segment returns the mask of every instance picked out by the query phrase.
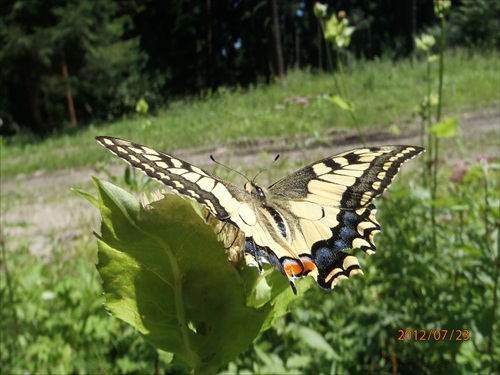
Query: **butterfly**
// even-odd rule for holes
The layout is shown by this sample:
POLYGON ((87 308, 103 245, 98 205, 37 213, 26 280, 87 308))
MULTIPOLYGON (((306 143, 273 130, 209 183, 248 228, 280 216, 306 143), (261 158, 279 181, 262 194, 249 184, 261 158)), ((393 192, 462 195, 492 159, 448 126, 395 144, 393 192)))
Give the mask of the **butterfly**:
POLYGON ((249 180, 242 189, 189 163, 154 149, 116 137, 100 136, 95 139, 110 151, 136 168, 169 187, 174 191, 204 205, 212 215, 221 221, 235 226, 245 234, 245 258, 248 265, 256 266, 263 273, 262 263, 267 263, 283 274, 289 281, 293 291, 296 295, 295 279, 308 275, 313 277, 320 287, 330 290, 340 280, 362 271, 357 258, 344 250, 359 248, 370 254, 375 253, 374 235, 380 231, 380 226, 375 217, 376 211, 374 199, 378 197, 389 187, 403 163, 424 151, 420 146, 386 146, 355 149, 332 156, 311 164, 279 180, 266 189, 249 180))

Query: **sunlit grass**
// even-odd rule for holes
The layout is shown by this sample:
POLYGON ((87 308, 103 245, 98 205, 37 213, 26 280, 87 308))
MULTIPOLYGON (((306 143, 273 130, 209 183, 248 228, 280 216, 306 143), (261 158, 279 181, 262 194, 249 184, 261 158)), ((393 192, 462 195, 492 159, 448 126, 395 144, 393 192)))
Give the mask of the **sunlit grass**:
MULTIPOLYGON (((333 78, 327 74, 315 74, 305 71, 290 71, 285 88, 278 84, 253 86, 249 90, 220 88, 216 93, 206 93, 195 99, 172 102, 155 116, 136 117, 98 126, 92 126, 71 134, 57 135, 38 143, 20 142, 21 138, 3 141, 1 153, 1 172, 3 177, 41 170, 53 170, 94 164, 107 159, 111 156, 102 151, 94 140, 96 135, 112 135, 130 139, 162 149, 171 151, 181 148, 204 146, 227 145, 236 140, 288 135, 297 133, 320 134, 333 129, 354 129, 349 115, 324 98, 329 94, 334 94, 333 78), (285 99, 292 96, 299 96, 306 99, 308 104, 285 103, 285 99)), ((412 113, 425 94, 425 62, 415 59, 396 62, 385 60, 356 63, 349 67, 347 81, 351 98, 355 105, 358 120, 362 128, 381 127, 405 123, 412 119, 412 113)), ((498 102, 500 81, 497 53, 477 54, 466 51, 454 51, 447 54, 444 93, 445 100, 444 109, 445 114, 482 108, 498 102)))

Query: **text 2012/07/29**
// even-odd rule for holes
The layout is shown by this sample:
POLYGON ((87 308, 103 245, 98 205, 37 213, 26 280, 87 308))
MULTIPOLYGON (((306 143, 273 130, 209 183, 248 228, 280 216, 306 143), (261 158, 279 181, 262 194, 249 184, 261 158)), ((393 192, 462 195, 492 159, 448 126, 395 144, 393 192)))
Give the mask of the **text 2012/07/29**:
POLYGON ((417 330, 411 330, 408 329, 404 330, 398 330, 399 338, 398 336, 398 341, 446 341, 444 340, 453 341, 467 341, 470 339, 470 335, 469 330, 461 330, 457 329, 449 330, 444 329, 438 330, 431 329, 427 330, 423 329, 417 330))

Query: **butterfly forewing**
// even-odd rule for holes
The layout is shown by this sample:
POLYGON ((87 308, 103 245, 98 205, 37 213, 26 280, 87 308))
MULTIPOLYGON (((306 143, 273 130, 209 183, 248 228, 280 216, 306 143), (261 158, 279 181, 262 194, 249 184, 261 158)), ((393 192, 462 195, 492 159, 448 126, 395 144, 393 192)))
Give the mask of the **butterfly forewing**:
POLYGON ((381 147, 364 148, 348 151, 322 160, 305 167, 278 181, 269 187, 270 192, 284 196, 288 199, 305 200, 328 206, 343 208, 355 208, 364 206, 383 193, 389 186, 403 163, 422 152, 423 148, 411 146, 385 146, 381 147))
POLYGON ((243 190, 231 184, 212 175, 200 168, 156 150, 136 143, 113 137, 96 137, 97 141, 131 165, 179 193, 193 199, 202 204, 216 217, 221 220, 229 218, 233 212, 237 210, 242 200, 243 190))

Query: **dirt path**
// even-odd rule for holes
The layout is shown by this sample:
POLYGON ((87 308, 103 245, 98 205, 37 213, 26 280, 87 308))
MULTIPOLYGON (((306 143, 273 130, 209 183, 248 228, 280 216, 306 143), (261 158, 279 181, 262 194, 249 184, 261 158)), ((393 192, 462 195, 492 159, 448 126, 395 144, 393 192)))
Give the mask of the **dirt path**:
MULTIPOLYGON (((94 190, 90 176, 106 177, 91 168, 79 168, 48 173, 38 172, 31 175, 12 178, 1 181, 1 233, 7 246, 14 248, 22 244, 27 245, 34 254, 49 254, 55 243, 63 245, 89 235, 91 228, 97 228, 99 219, 96 210, 89 204, 69 190, 75 188, 91 192, 94 190)), ((231 154, 230 165, 265 165, 270 157, 262 157, 264 151, 272 155, 279 153, 284 160, 302 160, 309 162, 349 149, 361 146, 355 133, 344 131, 336 131, 320 141, 311 137, 299 136, 240 141, 226 147, 203 148, 176 150, 175 156, 210 170, 214 167, 208 155, 212 154, 219 160, 225 162, 231 154)), ((459 127, 465 149, 473 156, 479 154, 487 154, 496 158, 500 158, 500 106, 495 106, 480 112, 459 114, 459 127)), ((398 137, 385 131, 373 131, 365 136, 370 145, 395 143, 400 144, 420 144, 419 126, 415 124, 402 125, 402 134, 398 137)), ((448 157, 454 159, 458 157, 454 141, 445 141, 441 144, 448 157)), ((118 175, 123 173, 124 165, 118 162, 108 168, 111 173, 118 175)))

